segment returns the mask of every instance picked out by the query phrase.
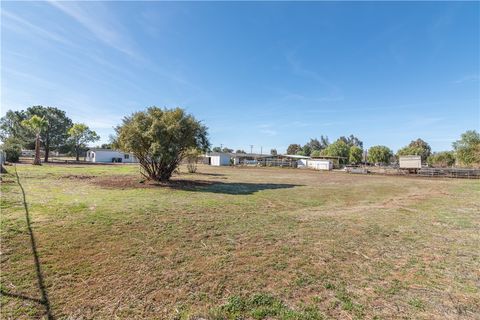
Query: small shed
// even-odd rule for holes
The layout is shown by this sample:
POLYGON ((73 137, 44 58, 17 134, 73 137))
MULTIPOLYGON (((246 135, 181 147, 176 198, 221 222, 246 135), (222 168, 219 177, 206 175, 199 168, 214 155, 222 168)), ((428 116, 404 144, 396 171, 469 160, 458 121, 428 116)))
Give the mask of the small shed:
POLYGON ((100 163, 138 163, 138 160, 133 154, 111 149, 106 149, 92 148, 87 151, 86 155, 85 160, 89 162, 100 163))
POLYGON ((333 162, 329 160, 323 159, 310 159, 308 160, 307 161, 307 167, 312 169, 319 170, 326 170, 328 171, 333 169, 333 162))
POLYGON ((208 158, 208 164, 214 166, 229 166, 231 161, 231 155, 228 153, 212 153, 207 156, 208 158))
POLYGON ((298 162, 298 167, 301 168, 307 168, 317 170, 324 170, 328 171, 333 169, 333 162, 329 160, 323 159, 299 159, 298 162))
POLYGON ((421 169, 422 165, 421 160, 421 156, 411 155, 407 155, 409 156, 400 156, 399 159, 399 167, 402 169, 421 169))

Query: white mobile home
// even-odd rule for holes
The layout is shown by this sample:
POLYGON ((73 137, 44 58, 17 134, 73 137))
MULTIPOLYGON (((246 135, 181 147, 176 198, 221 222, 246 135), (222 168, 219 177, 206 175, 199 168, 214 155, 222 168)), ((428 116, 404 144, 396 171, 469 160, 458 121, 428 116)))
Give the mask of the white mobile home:
POLYGON ((101 163, 137 163, 138 159, 132 154, 123 152, 117 150, 105 149, 99 149, 93 148, 95 149, 89 149, 86 154, 85 160, 90 162, 101 163))

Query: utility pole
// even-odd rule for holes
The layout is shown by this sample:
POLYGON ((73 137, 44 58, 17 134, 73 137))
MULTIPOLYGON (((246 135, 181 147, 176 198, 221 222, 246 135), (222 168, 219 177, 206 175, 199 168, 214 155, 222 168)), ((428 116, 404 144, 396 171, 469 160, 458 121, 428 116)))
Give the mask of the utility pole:
POLYGON ((249 153, 252 154, 253 152, 253 146, 255 145, 250 145, 251 152, 249 153))
POLYGON ((263 155, 263 146, 261 146, 261 150, 260 154, 263 155))

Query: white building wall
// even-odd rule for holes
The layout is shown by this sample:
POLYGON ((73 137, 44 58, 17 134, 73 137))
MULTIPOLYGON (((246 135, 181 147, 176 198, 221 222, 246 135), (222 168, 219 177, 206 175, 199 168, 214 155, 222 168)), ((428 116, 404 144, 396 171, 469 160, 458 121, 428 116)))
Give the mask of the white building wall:
POLYGON ((307 163, 308 167, 317 170, 332 170, 333 168, 333 164, 331 161, 327 160, 307 160, 307 163))
POLYGON ((210 157, 211 159, 211 160, 210 164, 213 166, 226 166, 230 165, 230 156, 228 155, 214 155, 210 157))
POLYGON ((307 167, 307 159, 300 159, 298 160, 297 161, 297 167, 299 168, 303 168, 307 167))
POLYGON ((298 159, 297 164, 298 168, 308 168, 316 170, 332 170, 333 168, 333 164, 332 162, 328 160, 314 159, 298 159))

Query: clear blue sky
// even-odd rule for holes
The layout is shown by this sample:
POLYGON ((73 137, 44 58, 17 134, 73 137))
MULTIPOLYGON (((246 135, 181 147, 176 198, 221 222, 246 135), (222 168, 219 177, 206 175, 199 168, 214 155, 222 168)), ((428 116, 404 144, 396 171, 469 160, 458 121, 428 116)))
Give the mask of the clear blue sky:
POLYGON ((252 143, 256 152, 277 148, 282 153, 290 143, 305 143, 309 138, 327 134, 331 141, 342 135, 354 134, 364 141, 365 146, 384 144, 396 150, 413 139, 423 138, 437 151, 451 148, 451 142, 467 129, 480 129, 480 3, 419 2, 397 3, 290 2, 206 3, 160 2, 2 2, 1 90, 2 115, 9 109, 24 109, 32 105, 55 106, 65 110, 75 122, 83 122, 97 131, 105 142, 123 116, 152 105, 185 108, 208 125, 212 144, 249 150, 252 143))

